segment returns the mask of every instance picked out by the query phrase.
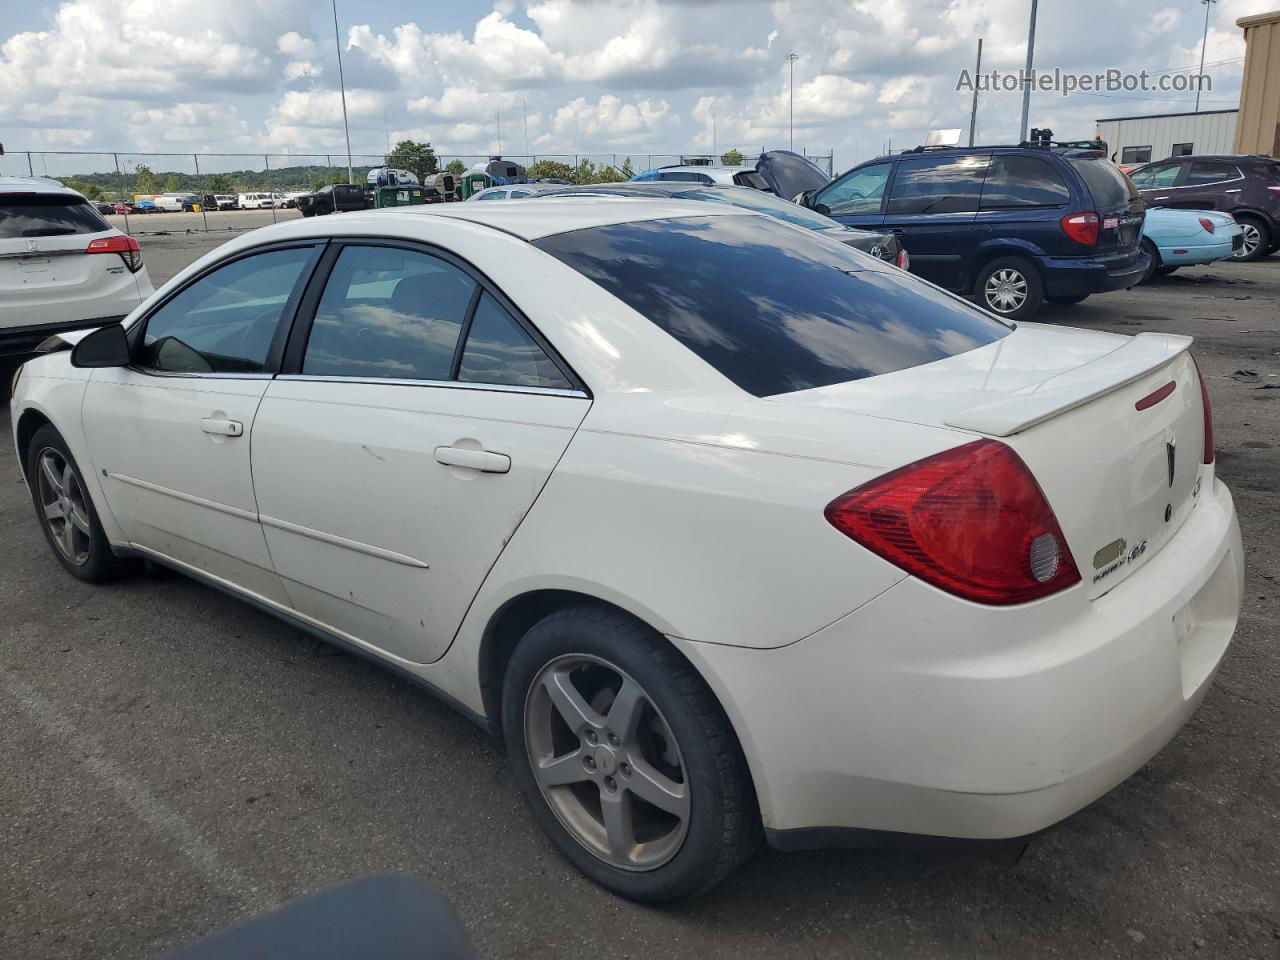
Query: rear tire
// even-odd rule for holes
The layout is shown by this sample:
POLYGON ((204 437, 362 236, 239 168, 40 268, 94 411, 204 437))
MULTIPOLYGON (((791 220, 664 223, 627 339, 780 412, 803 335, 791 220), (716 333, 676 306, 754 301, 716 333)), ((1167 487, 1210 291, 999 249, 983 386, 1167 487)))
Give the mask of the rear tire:
POLYGON ((979 305, 1001 318, 1015 320, 1028 319, 1040 309, 1044 301, 1043 286, 1038 269, 1029 261, 1021 257, 1002 257, 990 262, 979 272, 974 288, 974 295, 979 305))
POLYGON ((1164 266, 1158 267, 1155 271, 1155 275, 1161 277, 1165 277, 1170 275, 1179 269, 1179 266, 1164 266))
POLYGON ((662 903, 697 895, 719 882, 754 851, 763 833, 752 784, 740 747, 722 708, 697 672, 656 632, 619 611, 601 605, 585 605, 556 611, 532 627, 519 642, 506 671, 502 705, 502 727, 513 771, 536 820, 562 855, 588 878, 619 895, 639 902, 662 903))
POLYGON ((1067 306, 1079 304, 1088 298, 1089 294, 1082 294, 1071 296, 1046 296, 1045 298, 1048 303, 1067 306))
POLYGON ((31 440, 26 467, 26 479, 40 526, 55 557, 70 574, 86 582, 101 583, 117 577, 125 566, 112 552, 95 507, 89 496, 82 474, 63 438, 53 426, 47 424, 35 432, 31 440))
POLYGON ((1149 255, 1150 261, 1147 269, 1135 285, 1139 285, 1147 282, 1154 276, 1159 275, 1164 276, 1160 273, 1161 267, 1161 259, 1157 246, 1149 239, 1145 238, 1141 241, 1140 249, 1149 255))
POLYGON ((1259 218, 1251 215, 1241 215, 1236 218, 1244 232, 1244 241, 1240 250, 1236 251, 1229 259, 1238 262, 1249 262, 1264 256, 1270 250, 1272 242, 1271 230, 1268 225, 1259 218))

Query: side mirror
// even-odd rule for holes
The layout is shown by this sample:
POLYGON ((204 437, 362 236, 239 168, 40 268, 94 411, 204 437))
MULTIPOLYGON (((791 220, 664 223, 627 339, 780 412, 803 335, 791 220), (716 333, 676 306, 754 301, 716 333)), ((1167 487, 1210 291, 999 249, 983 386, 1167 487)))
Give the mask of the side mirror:
POLYGON ((79 341, 72 350, 70 359, 72 366, 79 368, 103 368, 127 366, 131 361, 130 350, 125 330, 120 324, 116 323, 94 331, 79 341))

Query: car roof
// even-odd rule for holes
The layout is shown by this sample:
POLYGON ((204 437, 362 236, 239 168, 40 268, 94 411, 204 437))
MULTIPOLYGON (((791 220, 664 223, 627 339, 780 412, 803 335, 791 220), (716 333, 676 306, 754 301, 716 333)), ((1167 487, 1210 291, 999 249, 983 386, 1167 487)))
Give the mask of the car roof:
POLYGON ((66 195, 83 196, 78 192, 51 178, 37 177, 0 176, 0 193, 36 193, 66 195))
POLYGON ((344 213, 338 223, 330 225, 321 219, 316 230, 316 221, 291 220, 276 226, 260 228, 255 234, 263 231, 282 232, 281 228, 295 228, 297 232, 313 235, 337 232, 357 223, 366 226, 387 225, 389 232, 404 231, 406 236, 412 235, 415 222, 424 217, 448 218, 493 228, 528 241, 562 233, 602 226, 685 217, 728 216, 763 216, 745 208, 685 200, 644 197, 599 196, 587 197, 564 197, 550 196, 533 203, 522 199, 474 203, 431 204, 344 213))

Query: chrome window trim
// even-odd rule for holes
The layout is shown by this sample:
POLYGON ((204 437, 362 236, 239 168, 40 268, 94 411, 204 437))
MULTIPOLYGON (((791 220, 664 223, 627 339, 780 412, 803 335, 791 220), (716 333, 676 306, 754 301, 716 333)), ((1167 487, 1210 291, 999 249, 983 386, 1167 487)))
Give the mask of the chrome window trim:
POLYGON ((362 377, 329 376, 321 375, 284 374, 273 377, 277 381, 335 383, 351 383, 419 387, 434 387, 469 390, 476 390, 589 399, 584 390, 482 383, 462 381, 449 381, 362 377))
MULTIPOLYGON (((1184 184, 1180 186, 1167 188, 1168 189, 1182 189, 1199 188, 1221 184, 1232 183, 1246 179, 1243 173, 1238 166, 1233 165, 1237 175, 1224 180, 1214 181, 1192 184, 1184 184)), ((1150 189, 1161 189, 1159 188, 1147 188, 1150 189)))
POLYGON ((132 371, 143 375, 163 378, 252 380, 269 380, 275 378, 272 373, 247 373, 167 371, 144 367, 139 365, 131 365, 127 368, 132 371))

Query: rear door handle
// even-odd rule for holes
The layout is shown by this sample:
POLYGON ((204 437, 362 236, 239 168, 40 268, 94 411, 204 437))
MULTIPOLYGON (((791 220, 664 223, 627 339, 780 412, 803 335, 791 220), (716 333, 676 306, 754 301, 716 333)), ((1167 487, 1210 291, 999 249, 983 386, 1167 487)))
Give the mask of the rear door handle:
POLYGON ((1162 201, 1167 200, 1170 198, 1167 196, 1163 196, 1161 197, 1157 197, 1153 198, 1155 202, 1156 201, 1162 201))
POLYGON ((243 433, 243 424, 238 421, 216 418, 205 418, 200 421, 202 431, 209 434, 230 437, 240 437, 243 433))
POLYGON ((435 459, 440 464, 474 469, 481 472, 504 474, 510 472, 511 460, 509 456, 494 452, 449 446, 442 446, 435 449, 435 459))
POLYGON ((1242 188, 1237 188, 1233 189, 1228 189, 1223 192, 1229 194, 1234 194, 1242 192, 1242 188))

